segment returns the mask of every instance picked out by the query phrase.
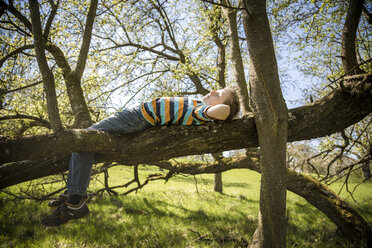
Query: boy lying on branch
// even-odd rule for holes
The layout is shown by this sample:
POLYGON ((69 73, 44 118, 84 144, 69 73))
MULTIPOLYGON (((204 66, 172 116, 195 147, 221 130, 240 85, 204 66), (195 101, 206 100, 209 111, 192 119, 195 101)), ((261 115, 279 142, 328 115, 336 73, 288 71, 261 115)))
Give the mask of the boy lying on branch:
MULTIPOLYGON (((232 119, 238 114, 240 107, 240 102, 237 93, 232 87, 229 86, 220 90, 212 91, 200 100, 192 99, 184 97, 166 97, 158 98, 148 102, 144 102, 133 108, 124 110, 99 122, 88 128, 113 133, 132 133, 144 130, 153 126, 164 125, 198 125, 215 120, 227 120, 232 119)), ((67 182, 67 190, 59 198, 48 203, 49 207, 57 207, 57 209, 50 215, 42 219, 43 226, 58 226, 67 222, 72 219, 78 219, 84 217, 90 213, 86 203, 87 199, 86 192, 89 184, 93 162, 94 154, 90 152, 77 152, 72 154, 69 167, 69 172, 67 182)))

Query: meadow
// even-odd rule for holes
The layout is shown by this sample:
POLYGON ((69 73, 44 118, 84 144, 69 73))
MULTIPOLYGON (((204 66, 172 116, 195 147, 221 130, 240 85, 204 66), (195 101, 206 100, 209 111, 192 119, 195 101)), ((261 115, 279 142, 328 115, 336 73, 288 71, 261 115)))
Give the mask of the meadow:
MULTIPOLYGON (((224 194, 213 192, 214 175, 185 176, 181 174, 171 178, 168 182, 160 181, 151 182, 137 193, 115 196, 105 194, 93 197, 89 200, 90 215, 84 219, 74 220, 62 226, 45 228, 40 223, 40 219, 52 211, 47 205, 47 201, 23 200, 16 199, 0 191, 0 247, 154 247, 246 247, 256 229, 259 206, 259 194, 260 174, 248 170, 240 169, 222 173, 224 194)), ((352 243, 337 232, 337 227, 323 214, 300 197, 288 191, 287 200, 287 247, 317 247, 321 248, 334 247, 353 247, 352 243)), ((372 181, 360 185, 354 193, 355 201, 350 198, 348 200, 368 222, 372 224, 372 181)), ((114 184, 129 181, 132 175, 132 169, 128 167, 118 166, 110 169, 110 182, 114 184)), ((160 171, 157 167, 140 166, 140 173, 142 181, 149 174, 160 171)), ((92 182, 90 189, 102 188, 102 179, 92 182)), ((342 182, 331 186, 337 193, 342 182)), ((347 193, 343 191, 341 195, 346 198, 347 193)), ((17 191, 17 187, 13 186, 10 190, 17 191)))

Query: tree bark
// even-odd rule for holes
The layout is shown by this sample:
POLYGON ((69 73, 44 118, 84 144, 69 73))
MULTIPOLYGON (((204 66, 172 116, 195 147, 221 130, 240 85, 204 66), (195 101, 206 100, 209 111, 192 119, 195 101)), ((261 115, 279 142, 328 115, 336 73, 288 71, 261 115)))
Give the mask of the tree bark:
POLYGON ((266 0, 245 0, 245 6, 246 10, 243 16, 243 20, 250 58, 250 74, 251 106, 254 116, 259 140, 260 152, 261 185, 260 192, 260 208, 258 226, 249 247, 261 247, 270 248, 279 247, 286 248, 286 180, 285 176, 286 168, 286 151, 288 120, 288 111, 281 91, 276 59, 273 44, 272 37, 266 10, 266 0))
MULTIPOLYGON (((238 30, 237 23, 237 10, 229 8, 222 7, 223 12, 228 22, 230 34, 230 39, 231 55, 232 65, 236 82, 238 86, 238 90, 239 96, 241 100, 241 110, 244 115, 251 111, 249 104, 249 99, 247 85, 245 77, 244 68, 239 42, 238 30)), ((223 4, 228 5, 226 0, 222 0, 223 4)))
POLYGON ((342 37, 341 44, 342 45, 341 54, 342 62, 345 73, 349 73, 349 75, 357 74, 362 73, 361 69, 357 67, 358 63, 356 53, 356 34, 362 10, 364 4, 364 0, 350 0, 346 18, 344 26, 342 33, 342 37))
POLYGON ((34 38, 34 44, 36 55, 37 62, 42 76, 45 91, 47 100, 47 106, 48 114, 51 126, 54 132, 62 131, 62 124, 59 113, 58 106, 57 98, 55 88, 55 82, 53 74, 47 62, 44 47, 44 38, 42 32, 41 23, 40 18, 39 5, 37 0, 29 0, 29 6, 31 14, 32 26, 32 30, 34 38))
POLYGON ((93 27, 94 21, 96 15, 96 11, 98 4, 98 0, 91 0, 86 22, 82 43, 77 63, 75 70, 65 75, 65 79, 69 98, 75 119, 74 128, 87 128, 93 124, 90 116, 89 112, 81 86, 81 79, 83 75, 85 68, 87 58, 90 45, 93 27))
POLYGON ((75 71, 71 71, 65 78, 66 86, 69 99, 74 117, 75 120, 73 126, 75 128, 87 128, 93 124, 89 112, 83 92, 81 85, 81 79, 75 71))

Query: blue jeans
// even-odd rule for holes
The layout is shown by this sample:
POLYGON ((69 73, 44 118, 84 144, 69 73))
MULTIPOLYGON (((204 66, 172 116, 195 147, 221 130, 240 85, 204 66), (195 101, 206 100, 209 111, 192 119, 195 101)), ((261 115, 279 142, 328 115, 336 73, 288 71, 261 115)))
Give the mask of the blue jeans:
MULTIPOLYGON (((124 109, 123 111, 115 113, 114 115, 107 118, 95 124, 88 128, 88 130, 97 130, 106 131, 112 133, 132 133, 143 130, 152 126, 148 121, 146 121, 141 112, 140 106, 138 106, 130 109, 124 109)), ((85 195, 90 182, 91 174, 92 167, 94 158, 94 153, 90 152, 76 152, 72 154, 69 166, 69 172, 67 182, 67 194, 72 195, 85 195)))

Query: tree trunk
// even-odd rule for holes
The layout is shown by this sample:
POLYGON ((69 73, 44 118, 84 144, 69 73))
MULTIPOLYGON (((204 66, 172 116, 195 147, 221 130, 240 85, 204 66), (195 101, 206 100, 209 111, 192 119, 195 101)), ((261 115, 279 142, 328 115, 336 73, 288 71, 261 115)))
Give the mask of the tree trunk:
POLYGON ((65 78, 67 91, 75 121, 73 125, 74 128, 87 128, 93 124, 88 109, 86 102, 81 85, 81 80, 78 76, 75 71, 71 71, 65 78))
POLYGON ((214 191, 220 193, 224 192, 223 191, 222 175, 222 173, 215 173, 215 177, 214 175, 215 180, 214 191))
POLYGON ((98 4, 98 0, 91 0, 87 17, 81 47, 78 58, 75 70, 63 75, 65 79, 68 94, 73 113, 75 118, 74 127, 77 128, 87 128, 93 124, 88 109, 81 85, 81 81, 85 68, 92 35, 93 26, 96 15, 96 12, 98 4))
POLYGON ((366 163, 362 166, 363 176, 364 174, 364 179, 367 180, 372 177, 371 170, 369 164, 370 163, 366 163))
MULTIPOLYGON (((214 191, 217 192, 222 193, 223 191, 222 173, 218 172, 219 173, 216 173, 214 177, 215 179, 214 191)), ((214 153, 212 155, 215 161, 216 162, 220 164, 224 163, 223 162, 223 157, 222 153, 214 153)))
MULTIPOLYGON (((247 112, 251 112, 249 104, 249 99, 247 85, 245 77, 243 61, 241 55, 239 43, 238 31, 237 22, 237 10, 229 8, 222 7, 223 12, 228 21, 229 28, 230 34, 230 39, 231 55, 232 65, 236 82, 238 85, 238 91, 242 104, 241 110, 244 116, 247 112)), ((227 4, 226 0, 222 1, 226 6, 227 4)))
POLYGON ((246 11, 243 17, 245 30, 250 58, 250 81, 252 109, 253 111, 257 128, 260 150, 261 185, 260 192, 260 210, 258 226, 252 240, 250 247, 263 247, 268 248, 279 247, 286 248, 286 218, 285 214, 286 204, 286 151, 288 120, 288 112, 280 87, 280 83, 270 27, 266 11, 266 0, 245 0, 246 11))

